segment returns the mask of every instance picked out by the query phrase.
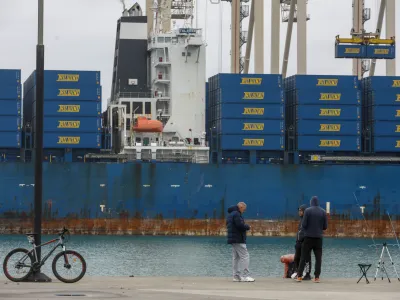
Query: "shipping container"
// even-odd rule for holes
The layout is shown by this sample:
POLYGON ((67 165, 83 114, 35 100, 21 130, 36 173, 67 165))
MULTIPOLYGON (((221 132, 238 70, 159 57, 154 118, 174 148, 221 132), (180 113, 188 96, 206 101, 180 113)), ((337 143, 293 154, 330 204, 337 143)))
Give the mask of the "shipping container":
POLYGON ((341 91, 339 90, 335 92, 329 93, 322 92, 316 89, 311 89, 305 90, 299 89, 301 90, 292 90, 286 92, 286 101, 287 105, 322 105, 326 104, 329 105, 361 105, 361 91, 353 89, 348 89, 341 91))
POLYGON ((308 89, 312 89, 320 91, 332 92, 336 92, 339 88, 340 90, 351 89, 358 89, 359 87, 358 76, 332 75, 294 75, 285 79, 285 90, 301 89, 299 90, 308 89))
POLYGON ((363 101, 365 105, 396 105, 400 106, 400 88, 399 90, 393 89, 381 89, 379 90, 375 90, 364 93, 364 97, 363 101))
POLYGON ((212 107, 210 112, 212 117, 210 121, 217 120, 222 118, 243 119, 284 119, 284 105, 274 104, 223 104, 212 107))
POLYGON ((0 87, 9 86, 21 85, 21 70, 11 69, 0 69, 0 87))
POLYGON ((0 100, 0 116, 21 116, 21 100, 0 100))
MULTIPOLYGON (((89 87, 100 86, 100 71, 78 71, 56 70, 45 70, 44 75, 45 87, 54 87, 70 88, 79 87, 89 87)), ((27 89, 27 91, 34 87, 36 84, 36 70, 27 79, 24 84, 24 90, 27 89)))
POLYGON ((360 136, 335 136, 335 137, 327 135, 325 136, 309 136, 306 135, 302 136, 297 136, 297 151, 327 151, 331 152, 335 151, 339 151, 360 152, 360 136))
MULTIPOLYGON (((80 117, 92 117, 101 115, 101 102, 97 102, 93 101, 94 102, 85 101, 81 102, 77 101, 45 101, 44 106, 44 116, 63 116, 80 117)), ((33 113, 32 117, 36 116, 36 102, 34 102, 32 108, 33 106, 33 113)))
MULTIPOLYGON (((46 100, 61 101, 59 100, 66 101, 96 101, 101 100, 101 87, 97 87, 95 86, 91 87, 75 88, 59 88, 55 86, 45 86, 44 93, 44 99, 46 100)), ((26 95, 25 93, 24 99, 33 102, 36 98, 36 87, 31 88, 26 95)))
POLYGON ((366 58, 373 59, 395 59, 396 55, 396 50, 395 46, 391 45, 368 45, 366 51, 366 58))
POLYGON ((373 144, 372 148, 373 152, 400 152, 400 138, 398 137, 373 137, 373 144))
POLYGON ((298 135, 328 135, 339 136, 356 135, 360 135, 361 131, 361 121, 336 121, 332 120, 328 121, 314 120, 299 120, 296 125, 296 131, 298 135))
POLYGON ((400 90, 400 76, 374 76, 370 77, 364 78, 363 83, 363 88, 367 90, 374 90, 391 89, 395 88, 400 90))
POLYGON ((282 89, 267 89, 259 86, 250 88, 246 86, 233 86, 230 88, 222 89, 218 89, 211 92, 212 104, 217 105, 221 103, 235 103, 274 104, 284 104, 284 93, 282 89))
POLYGON ((0 148, 20 148, 21 146, 21 133, 18 131, 13 131, 15 132, 9 131, 0 131, 0 148))
POLYGON ((0 84, 0 100, 13 100, 11 99, 18 100, 16 99, 20 100, 21 98, 21 85, 13 85, 1 86, 0 84))
POLYGON ((367 108, 368 112, 369 121, 375 120, 386 121, 393 121, 400 120, 400 105, 396 106, 370 106, 367 108))
POLYGON ((284 135, 259 135, 255 136, 247 135, 219 135, 218 139, 219 141, 219 150, 261 150, 280 151, 284 150, 284 144, 285 140, 284 135))
POLYGON ((16 132, 21 131, 21 117, 19 116, 0 116, 0 132, 10 131, 12 132, 16 132))
MULTIPOLYGON (((100 132, 102 127, 101 120, 101 116, 95 117, 59 117, 46 116, 44 119, 44 132, 65 132, 63 131, 71 132, 79 132, 83 133, 88 132, 100 132)), ((35 119, 34 117, 32 122, 33 126, 33 131, 35 132, 35 119)))
POLYGON ((43 147, 46 148, 74 148, 97 149, 101 148, 101 134, 99 133, 61 132, 55 133, 56 132, 44 132, 43 147))
POLYGON ((271 90, 278 89, 282 88, 282 76, 279 74, 235 74, 221 73, 215 75, 212 80, 214 85, 212 87, 213 90, 218 89, 235 89, 241 86, 246 87, 252 92, 252 88, 261 88, 271 90))
POLYGON ((284 134, 284 120, 262 120, 228 119, 221 119, 216 121, 217 127, 217 133, 222 134, 253 135, 279 135, 284 134))
POLYGON ((333 105, 299 105, 289 109, 293 110, 293 108, 296 112, 296 119, 299 120, 341 120, 359 120, 360 118, 361 110, 360 106, 353 106, 347 105, 343 106, 333 105))
POLYGON ((366 57, 367 53, 366 46, 364 45, 344 45, 336 44, 335 47, 335 58, 358 58, 360 59, 366 57))
POLYGON ((371 131, 372 135, 377 136, 399 136, 400 134, 400 119, 397 121, 377 121, 369 122, 368 121, 367 126, 371 131))

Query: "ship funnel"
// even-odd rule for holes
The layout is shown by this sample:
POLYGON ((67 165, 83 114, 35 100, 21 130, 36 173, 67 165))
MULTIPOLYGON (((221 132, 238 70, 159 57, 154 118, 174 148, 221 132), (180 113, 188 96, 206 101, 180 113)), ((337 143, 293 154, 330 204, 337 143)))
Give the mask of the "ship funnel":
POLYGON ((141 7, 138 3, 136 3, 128 10, 129 16, 142 16, 143 14, 141 7))

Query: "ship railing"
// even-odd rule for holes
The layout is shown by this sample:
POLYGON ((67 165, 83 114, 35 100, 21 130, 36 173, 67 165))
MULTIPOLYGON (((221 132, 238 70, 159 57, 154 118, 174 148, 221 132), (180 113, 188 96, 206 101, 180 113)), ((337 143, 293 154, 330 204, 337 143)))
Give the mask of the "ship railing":
POLYGON ((152 98, 152 93, 150 92, 121 92, 117 94, 117 98, 152 98))

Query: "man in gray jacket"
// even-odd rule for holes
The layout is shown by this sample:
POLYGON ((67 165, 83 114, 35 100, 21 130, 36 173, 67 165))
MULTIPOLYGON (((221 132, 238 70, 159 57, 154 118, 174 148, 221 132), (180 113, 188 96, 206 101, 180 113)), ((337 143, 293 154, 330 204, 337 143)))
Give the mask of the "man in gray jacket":
POLYGON ((302 228, 304 231, 304 242, 302 243, 302 247, 300 265, 298 272, 299 276, 298 275, 297 281, 301 282, 303 280, 302 275, 304 270, 306 258, 311 257, 311 250, 313 250, 315 257, 316 261, 315 268, 315 277, 314 282, 319 283, 320 281, 319 277, 321 272, 322 256, 322 250, 323 234, 327 227, 327 216, 325 210, 320 207, 319 204, 318 198, 315 196, 311 198, 310 204, 311 206, 305 210, 303 219, 302 224, 302 228))

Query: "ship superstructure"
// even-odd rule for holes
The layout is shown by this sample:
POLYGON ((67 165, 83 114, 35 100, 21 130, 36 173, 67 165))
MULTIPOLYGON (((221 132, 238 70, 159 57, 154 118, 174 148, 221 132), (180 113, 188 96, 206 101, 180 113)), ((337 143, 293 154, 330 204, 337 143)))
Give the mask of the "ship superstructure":
POLYGON ((129 160, 176 161, 198 163, 209 163, 209 149, 206 145, 205 136, 205 90, 204 86, 206 65, 205 50, 201 29, 192 28, 193 1, 155 1, 150 16, 142 16, 142 10, 138 4, 123 12, 123 16, 118 20, 113 76, 112 93, 107 114, 107 125, 110 136, 111 147, 115 153, 128 154, 129 160), (178 20, 173 22, 173 29, 169 23, 174 18, 178 20), (149 29, 149 24, 156 24, 154 28, 149 29), (149 121, 143 123, 145 117, 149 121))

